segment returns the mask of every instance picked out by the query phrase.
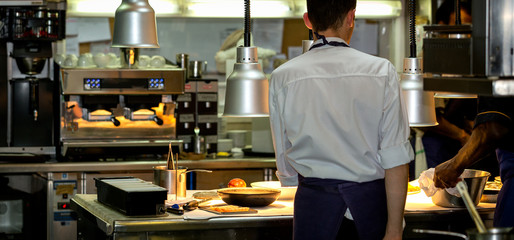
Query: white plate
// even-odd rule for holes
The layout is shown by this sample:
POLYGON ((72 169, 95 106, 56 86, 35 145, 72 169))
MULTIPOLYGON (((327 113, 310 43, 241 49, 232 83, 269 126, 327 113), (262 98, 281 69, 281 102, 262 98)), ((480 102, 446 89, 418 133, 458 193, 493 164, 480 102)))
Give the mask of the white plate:
POLYGON ((281 185, 279 181, 261 181, 259 182, 254 182, 250 184, 251 186, 255 188, 260 187, 268 188, 272 188, 281 190, 281 195, 279 196, 278 200, 290 200, 294 199, 296 193, 297 187, 281 187, 281 185))

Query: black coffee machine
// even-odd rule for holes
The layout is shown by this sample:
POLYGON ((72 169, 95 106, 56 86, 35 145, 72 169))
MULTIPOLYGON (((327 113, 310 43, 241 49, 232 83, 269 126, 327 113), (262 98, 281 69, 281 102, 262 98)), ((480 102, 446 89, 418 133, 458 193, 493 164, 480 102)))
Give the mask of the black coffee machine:
POLYGON ((58 141, 58 97, 58 75, 54 73, 54 63, 52 59, 52 44, 56 41, 64 38, 64 28, 65 18, 63 10, 52 10, 45 7, 14 7, 1 10, 1 20, 6 23, 0 43, 0 151, 4 155, 8 155, 11 160, 18 156, 45 160, 55 156, 56 148, 58 141))

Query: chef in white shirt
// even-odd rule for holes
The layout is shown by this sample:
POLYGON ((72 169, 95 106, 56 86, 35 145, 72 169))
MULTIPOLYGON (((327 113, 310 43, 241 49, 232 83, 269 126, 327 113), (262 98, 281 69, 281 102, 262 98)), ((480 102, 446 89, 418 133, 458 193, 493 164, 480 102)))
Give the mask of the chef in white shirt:
POLYGON ((349 210, 360 239, 401 239, 403 230, 402 224, 408 181, 408 164, 415 156, 408 140, 409 128, 406 109, 401 94, 397 72, 389 61, 357 51, 349 46, 354 26, 356 0, 307 0, 308 13, 304 15, 305 24, 316 34, 315 41, 308 52, 283 64, 272 73, 269 94, 270 120, 277 162, 277 175, 283 186, 298 186, 294 209, 294 239, 335 239, 342 224, 345 213, 349 210))

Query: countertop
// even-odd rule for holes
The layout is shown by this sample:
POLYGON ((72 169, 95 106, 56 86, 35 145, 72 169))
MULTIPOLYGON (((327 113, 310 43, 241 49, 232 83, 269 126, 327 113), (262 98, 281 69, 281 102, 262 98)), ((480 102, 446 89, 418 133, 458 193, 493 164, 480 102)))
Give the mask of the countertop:
MULTIPOLYGON (((78 194, 72 200, 72 206, 74 210, 95 216, 97 227, 108 235, 118 232, 132 232, 165 231, 205 230, 205 228, 231 228, 259 226, 262 227, 271 226, 278 224, 292 226, 293 206, 293 200, 289 200, 277 201, 266 207, 256 208, 259 214, 246 214, 225 216, 206 212, 202 210, 196 210, 188 212, 181 216, 171 214, 167 214, 163 216, 149 217, 128 217, 97 202, 95 194, 78 194)), ((407 199, 405 217, 407 224, 406 230, 420 226, 426 228, 426 221, 435 221, 445 225, 444 220, 451 221, 460 220, 458 224, 469 223, 465 218, 470 218, 466 208, 445 208, 434 205, 429 198, 422 193, 409 195, 407 199)), ((489 219, 494 212, 495 204, 491 203, 481 203, 476 207, 482 218, 489 219)), ((195 191, 188 190, 188 197, 195 191)), ((433 228, 434 230, 436 224, 427 224, 433 228)))

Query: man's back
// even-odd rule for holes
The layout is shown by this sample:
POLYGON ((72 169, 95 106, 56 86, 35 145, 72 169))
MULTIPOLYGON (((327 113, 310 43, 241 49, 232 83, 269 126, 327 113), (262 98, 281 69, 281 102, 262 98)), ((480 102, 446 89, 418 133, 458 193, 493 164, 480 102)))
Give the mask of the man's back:
POLYGON ((314 49, 288 62, 273 72, 270 88, 271 97, 270 101, 281 115, 288 144, 285 154, 297 171, 305 177, 331 178, 359 182, 375 180, 384 176, 383 165, 379 150, 401 145, 405 138, 399 137, 408 125, 402 117, 402 108, 399 103, 400 94, 396 71, 389 61, 369 55, 347 47, 335 47, 329 46, 314 49), (324 164, 317 164, 322 160, 324 164))

